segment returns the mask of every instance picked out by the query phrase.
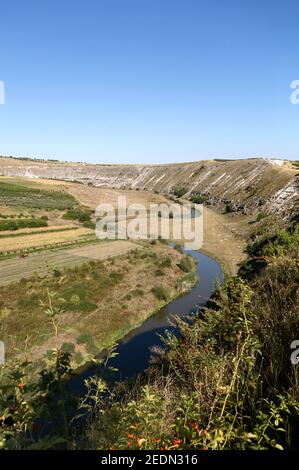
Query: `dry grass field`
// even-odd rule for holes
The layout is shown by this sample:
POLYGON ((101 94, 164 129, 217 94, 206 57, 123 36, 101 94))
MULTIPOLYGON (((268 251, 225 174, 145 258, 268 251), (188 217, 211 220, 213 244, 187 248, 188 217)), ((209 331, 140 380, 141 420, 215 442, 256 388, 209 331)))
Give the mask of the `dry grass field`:
POLYGON ((34 234, 29 234, 25 236, 21 237, 7 238, 0 238, 0 252, 7 252, 14 251, 25 250, 29 248, 36 248, 45 247, 45 248, 49 245, 73 242, 80 241, 87 236, 95 238, 94 231, 86 228, 80 227, 82 228, 78 228, 62 232, 54 232, 34 234))
MULTIPOLYGON (((48 269, 47 274, 41 275, 35 274, 25 280, 0 287, 0 336, 5 341, 7 358, 22 355, 25 351, 29 360, 36 360, 42 357, 45 352, 64 343, 75 342, 78 364, 82 361, 81 355, 90 352, 90 346, 96 343, 96 350, 107 347, 121 338, 134 327, 141 323, 157 309, 190 287, 195 279, 192 265, 188 273, 179 266, 184 256, 180 252, 161 243, 142 245, 137 247, 127 242, 116 242, 100 247, 97 255, 94 250, 68 250, 71 264, 81 256, 81 264, 52 271, 48 269), (48 292, 54 292, 51 303, 62 311, 59 316, 59 336, 55 338, 51 321, 45 312, 48 302, 48 292), (104 260, 90 261, 90 257, 101 256, 107 257, 109 253, 117 256, 104 260)), ((18 276, 19 266, 8 264, 9 269, 15 269, 15 275, 18 276)), ((61 260, 65 267, 66 260, 64 251, 61 255, 61 260)), ((40 264, 42 260, 37 258, 34 262, 40 264)))
POLYGON ((51 224, 49 223, 47 227, 28 228, 20 229, 16 231, 12 230, 8 230, 4 232, 0 232, 0 238, 5 237, 5 238, 11 236, 13 239, 17 234, 17 236, 26 235, 33 235, 37 232, 40 233, 44 233, 49 232, 51 233, 55 231, 67 230, 71 230, 79 228, 76 224, 65 223, 67 221, 64 221, 64 223, 57 224, 51 224))
POLYGON ((81 204, 95 210, 98 204, 105 203, 109 203, 116 208, 118 196, 126 196, 128 204, 138 203, 143 204, 147 209, 151 203, 156 203, 167 202, 167 199, 162 195, 153 193, 149 191, 145 191, 112 189, 103 187, 94 187, 83 184, 49 179, 34 179, 26 177, 0 177, 0 181, 25 185, 31 188, 37 188, 45 190, 61 191, 62 190, 70 194, 81 204))
POLYGON ((56 269, 79 266, 91 260, 103 260, 110 257, 120 256, 135 248, 136 250, 136 245, 126 241, 104 242, 104 241, 85 246, 65 249, 46 251, 39 253, 31 253, 28 257, 23 259, 15 258, 7 259, 0 261, 0 285, 7 285, 16 282, 21 279, 29 277, 35 272, 40 275, 44 275, 56 269))

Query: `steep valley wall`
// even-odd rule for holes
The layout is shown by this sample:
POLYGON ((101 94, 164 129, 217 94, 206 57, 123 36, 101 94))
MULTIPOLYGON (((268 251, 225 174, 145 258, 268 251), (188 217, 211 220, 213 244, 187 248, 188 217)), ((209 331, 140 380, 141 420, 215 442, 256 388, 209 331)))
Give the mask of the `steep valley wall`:
POLYGON ((226 160, 215 160, 176 164, 154 165, 105 165, 78 163, 64 163, 53 161, 38 161, 0 157, 0 175, 7 176, 20 176, 34 178, 47 178, 74 181, 101 187, 117 188, 154 191, 167 194, 173 194, 179 187, 186 190, 185 198, 197 194, 204 196, 208 204, 229 208, 229 210, 250 213, 262 208, 267 211, 278 213, 283 217, 296 217, 298 210, 299 171, 289 163, 262 159, 226 160))

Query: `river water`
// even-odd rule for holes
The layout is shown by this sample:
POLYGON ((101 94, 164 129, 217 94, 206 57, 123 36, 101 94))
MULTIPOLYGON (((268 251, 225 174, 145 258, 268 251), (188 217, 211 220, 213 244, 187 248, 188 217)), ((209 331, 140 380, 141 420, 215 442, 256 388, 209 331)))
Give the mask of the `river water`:
MULTIPOLYGON (((144 371, 148 366, 152 347, 164 345, 159 335, 163 334, 166 330, 177 333, 177 329, 170 324, 175 314, 182 318, 187 317, 205 305, 215 290, 216 285, 223 282, 223 274, 219 263, 210 257, 196 251, 189 250, 187 253, 193 256, 197 262, 197 270, 198 280, 196 284, 190 291, 174 300, 164 307, 138 327, 125 336, 118 345, 116 350, 117 356, 109 361, 109 365, 115 367, 118 371, 113 378, 113 381, 122 379, 131 378, 144 371)), ((82 396, 85 391, 84 380, 97 372, 95 367, 89 367, 77 376, 72 379, 72 387, 82 396)))

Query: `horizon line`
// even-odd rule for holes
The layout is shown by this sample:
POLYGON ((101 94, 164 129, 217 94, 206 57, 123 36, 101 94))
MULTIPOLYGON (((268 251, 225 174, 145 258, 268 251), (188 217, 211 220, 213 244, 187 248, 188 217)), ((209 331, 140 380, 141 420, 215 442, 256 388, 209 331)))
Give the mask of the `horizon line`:
POLYGON ((159 166, 178 165, 193 164, 203 162, 216 161, 223 162, 227 161, 258 160, 276 160, 280 161, 289 162, 296 161, 296 159, 291 159, 287 158, 270 156, 271 157, 257 156, 235 157, 218 157, 195 160, 187 161, 176 162, 154 163, 105 163, 91 162, 81 161, 63 160, 55 158, 20 156, 4 155, 0 155, 0 158, 7 159, 28 161, 37 162, 45 162, 54 163, 69 164, 90 165, 97 166, 95 165, 104 166, 159 166))

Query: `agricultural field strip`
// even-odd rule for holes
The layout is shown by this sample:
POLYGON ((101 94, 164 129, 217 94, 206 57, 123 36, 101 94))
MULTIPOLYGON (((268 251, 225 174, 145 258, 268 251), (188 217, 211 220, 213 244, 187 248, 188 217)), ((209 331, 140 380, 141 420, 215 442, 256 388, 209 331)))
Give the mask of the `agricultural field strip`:
POLYGON ((81 228, 78 229, 74 228, 75 229, 63 232, 57 232, 37 234, 32 234, 25 237, 18 237, 14 238, 13 242, 8 238, 2 238, 0 241, 0 251, 7 251, 30 248, 31 247, 39 247, 45 245, 66 242, 77 239, 83 235, 86 236, 94 233, 91 229, 81 228))
POLYGON ((19 236, 27 236, 34 235, 38 234, 38 235, 46 233, 53 233, 57 232, 75 230, 79 228, 80 227, 73 224, 71 225, 62 224, 60 225, 49 225, 46 227, 27 228, 10 231, 0 231, 0 237, 7 238, 10 236, 14 237, 19 236))
POLYGON ((33 254, 26 258, 21 260, 16 258, 0 261, 0 285, 7 285, 20 279, 30 275, 35 271, 41 274, 45 274, 52 269, 76 266, 90 260, 100 260, 112 256, 119 256, 124 254, 133 249, 136 249, 136 245, 130 242, 111 242, 79 248, 72 248, 55 252, 45 252, 41 254, 33 254))

